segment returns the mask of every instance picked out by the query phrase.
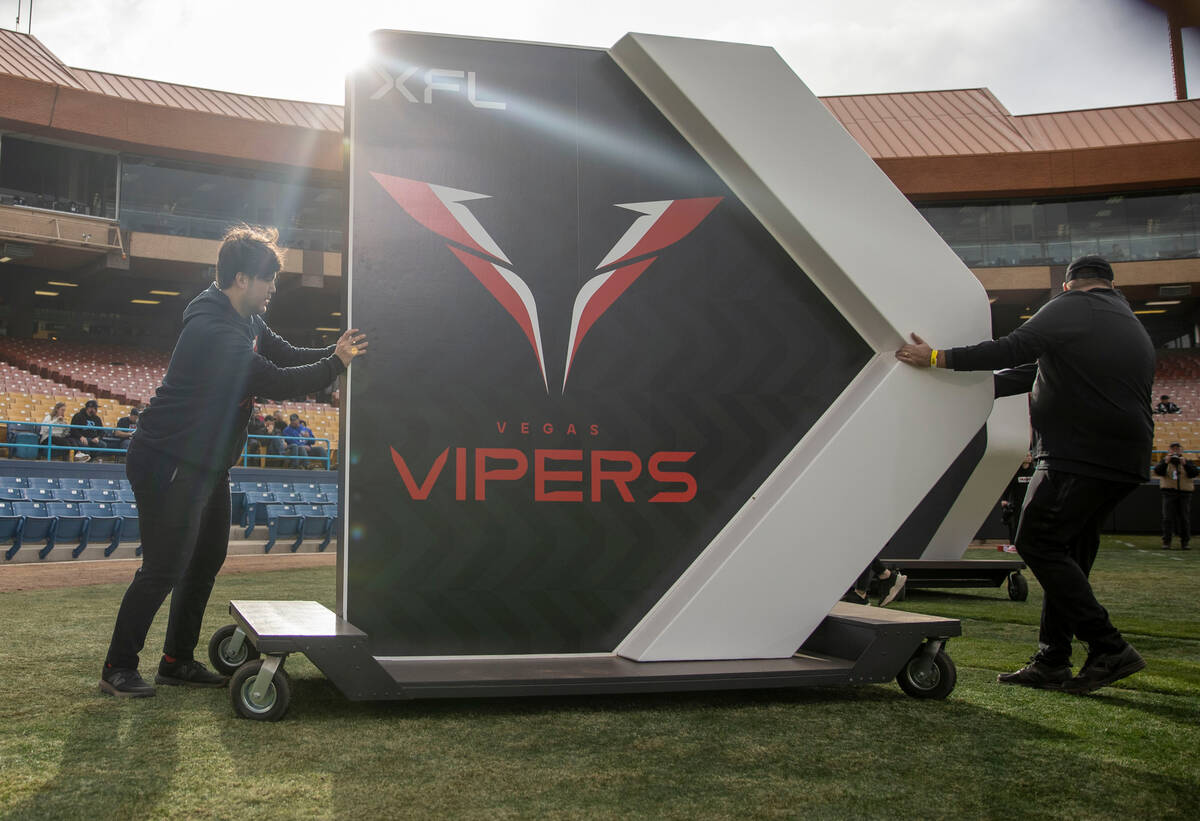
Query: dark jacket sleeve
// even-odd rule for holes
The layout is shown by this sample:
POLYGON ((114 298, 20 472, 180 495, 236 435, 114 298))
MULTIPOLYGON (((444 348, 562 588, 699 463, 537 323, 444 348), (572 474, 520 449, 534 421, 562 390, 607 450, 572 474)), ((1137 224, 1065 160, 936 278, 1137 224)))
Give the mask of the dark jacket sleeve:
POLYGON ((997 371, 994 375, 994 396, 997 398, 1027 393, 1031 391, 1037 375, 1037 363, 1029 363, 1018 367, 997 371))
POLYGON ((1153 469, 1154 474, 1160 477, 1166 477, 1167 462, 1165 457, 1157 463, 1153 469))
POLYGON ((1055 347, 1060 343, 1086 331, 1090 309, 1083 299, 1072 299, 1068 293, 1052 299, 1032 317, 1005 337, 968 346, 948 349, 946 362, 949 368, 960 371, 999 370, 1034 363, 1042 353, 1055 347))
POLYGON ((1198 475, 1200 475, 1200 469, 1196 465, 1189 461, 1184 463, 1185 471, 1186 475, 1190 478, 1194 478, 1198 475))
POLYGON ((280 366, 289 367, 312 364, 333 355, 336 346, 330 346, 323 348, 307 348, 295 347, 277 334, 268 326, 264 323, 259 334, 259 352, 269 361, 280 366))
POLYGON ((257 353, 252 353, 248 377, 246 394, 278 399, 313 393, 330 385, 345 369, 340 359, 331 355, 313 363, 288 367, 280 367, 257 353))
POLYGON ((287 367, 282 367, 259 353, 252 351, 248 337, 225 333, 216 337, 218 346, 223 350, 212 350, 208 354, 212 361, 229 363, 232 367, 229 373, 242 374, 243 382, 236 394, 243 397, 251 395, 279 399, 316 392, 328 386, 346 369, 341 360, 332 354, 311 363, 287 367))

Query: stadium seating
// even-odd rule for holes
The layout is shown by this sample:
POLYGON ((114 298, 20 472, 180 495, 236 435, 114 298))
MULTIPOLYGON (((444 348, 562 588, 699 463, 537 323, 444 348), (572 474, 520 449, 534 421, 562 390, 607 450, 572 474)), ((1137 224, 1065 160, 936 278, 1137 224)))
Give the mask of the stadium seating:
POLYGON ((297 514, 293 505, 287 504, 272 504, 266 506, 268 540, 263 549, 263 553, 269 553, 279 537, 296 537, 290 551, 295 552, 304 539, 303 530, 304 516, 297 514))
MULTIPOLYGON (((103 557, 111 557, 121 544, 136 544, 135 555, 141 555, 140 536, 135 497, 126 479, 87 477, 0 477, 0 544, 6 560, 12 560, 23 546, 36 545, 38 559, 46 559, 57 546, 70 547, 70 558, 79 558, 89 546, 103 547, 103 557)), ((324 552, 336 531, 336 483, 304 483, 232 482, 230 527, 244 528, 248 539, 258 525, 267 525, 265 552, 269 552, 279 540, 285 541, 293 553, 307 540, 317 540, 316 550, 324 552), (319 491, 322 486, 333 493, 319 491)))
POLYGON ((119 543, 123 521, 116 513, 112 505, 107 503, 85 503, 80 504, 81 513, 89 518, 89 528, 87 538, 73 554, 73 558, 77 558, 89 541, 99 543, 107 539, 107 543, 104 553, 106 557, 110 556, 116 549, 119 543))
POLYGON ((1159 396, 1166 394, 1182 411, 1178 414, 1155 414, 1154 451, 1164 451, 1171 442, 1179 441, 1185 451, 1200 450, 1200 353, 1185 349, 1175 350, 1160 350, 1157 354, 1155 381, 1152 390, 1152 404, 1157 403, 1159 396))

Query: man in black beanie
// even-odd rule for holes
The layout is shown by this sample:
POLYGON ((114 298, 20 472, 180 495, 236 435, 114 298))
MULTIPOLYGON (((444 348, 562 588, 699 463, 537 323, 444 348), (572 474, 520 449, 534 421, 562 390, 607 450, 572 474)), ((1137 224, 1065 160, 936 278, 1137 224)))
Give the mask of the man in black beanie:
POLYGON ((1004 395, 1032 390, 1030 410, 1036 441, 1036 469, 1028 488, 1016 535, 1016 549, 1045 590, 1038 650, 1023 669, 997 677, 1003 683, 1086 694, 1145 668, 1145 661, 1113 625, 1097 600, 1087 580, 1098 550, 1100 526, 1116 504, 1147 478, 1153 431, 1149 400, 1156 361, 1152 341, 1123 296, 1113 288, 1113 269, 1102 257, 1091 255, 1073 260, 1067 269, 1062 291, 1007 337, 964 347, 936 351, 916 335, 895 354, 900 361, 915 367, 935 367, 966 371, 1014 369, 997 375, 997 390, 1004 395), (1076 676, 1071 674, 1070 657, 1073 636, 1088 644, 1088 657, 1076 676))

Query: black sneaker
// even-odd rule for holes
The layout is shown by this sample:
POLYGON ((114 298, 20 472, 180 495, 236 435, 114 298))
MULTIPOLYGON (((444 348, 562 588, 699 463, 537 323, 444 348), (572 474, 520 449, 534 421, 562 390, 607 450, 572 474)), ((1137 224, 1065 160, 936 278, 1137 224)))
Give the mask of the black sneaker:
POLYGON ((1067 664, 1051 664, 1044 661, 1040 654, 1034 654, 1026 666, 1012 673, 1004 673, 997 676, 997 683, 1016 685, 1039 689, 1061 689, 1066 682, 1071 679, 1071 667, 1067 664))
POLYGON ((224 687, 228 681, 228 677, 210 671, 201 663, 195 660, 168 662, 164 659, 160 663, 158 671, 155 677, 155 683, 163 685, 177 685, 199 687, 224 687))
POLYGON ((841 599, 841 601, 861 605, 868 605, 870 604, 868 596, 865 594, 860 595, 856 591, 852 590, 844 595, 841 599))
POLYGON ((886 606, 896 599, 903 589, 908 577, 897 570, 893 569, 889 577, 880 581, 880 588, 881 597, 879 603, 880 608, 886 606))
POLYGON ((137 698, 152 697, 156 695, 156 691, 154 687, 144 681, 136 669, 126 668, 107 668, 103 670, 99 686, 100 692, 120 698, 137 698))
POLYGON ((1113 683, 1145 668, 1146 664, 1145 660, 1128 642, 1122 650, 1111 653, 1090 653, 1078 674, 1063 684, 1062 690, 1074 694, 1088 693, 1113 683))

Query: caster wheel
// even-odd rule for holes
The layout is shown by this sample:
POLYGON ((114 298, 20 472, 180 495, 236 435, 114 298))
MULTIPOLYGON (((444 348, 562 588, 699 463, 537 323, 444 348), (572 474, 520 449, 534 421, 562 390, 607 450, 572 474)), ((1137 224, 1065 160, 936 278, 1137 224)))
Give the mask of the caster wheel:
POLYGON ((290 704, 290 679, 282 668, 277 670, 261 699, 254 699, 252 692, 254 682, 263 663, 262 659, 248 662, 237 669, 230 682, 230 694, 235 713, 244 718, 261 721, 277 721, 283 718, 290 704))
POLYGON ((236 625, 226 625, 216 630, 210 640, 208 648, 209 659, 214 669, 226 676, 232 676, 237 669, 247 662, 259 658, 260 654, 245 637, 236 651, 229 650, 236 629, 236 625))
POLYGON ((920 699, 945 699, 956 686, 956 668, 952 660, 944 650, 939 650, 930 665, 919 649, 896 677, 900 688, 909 696, 920 699))
POLYGON ((1008 576, 1007 585, 1009 598, 1014 601, 1026 601, 1028 597, 1029 588, 1027 579, 1018 571, 1015 571, 1008 576))

